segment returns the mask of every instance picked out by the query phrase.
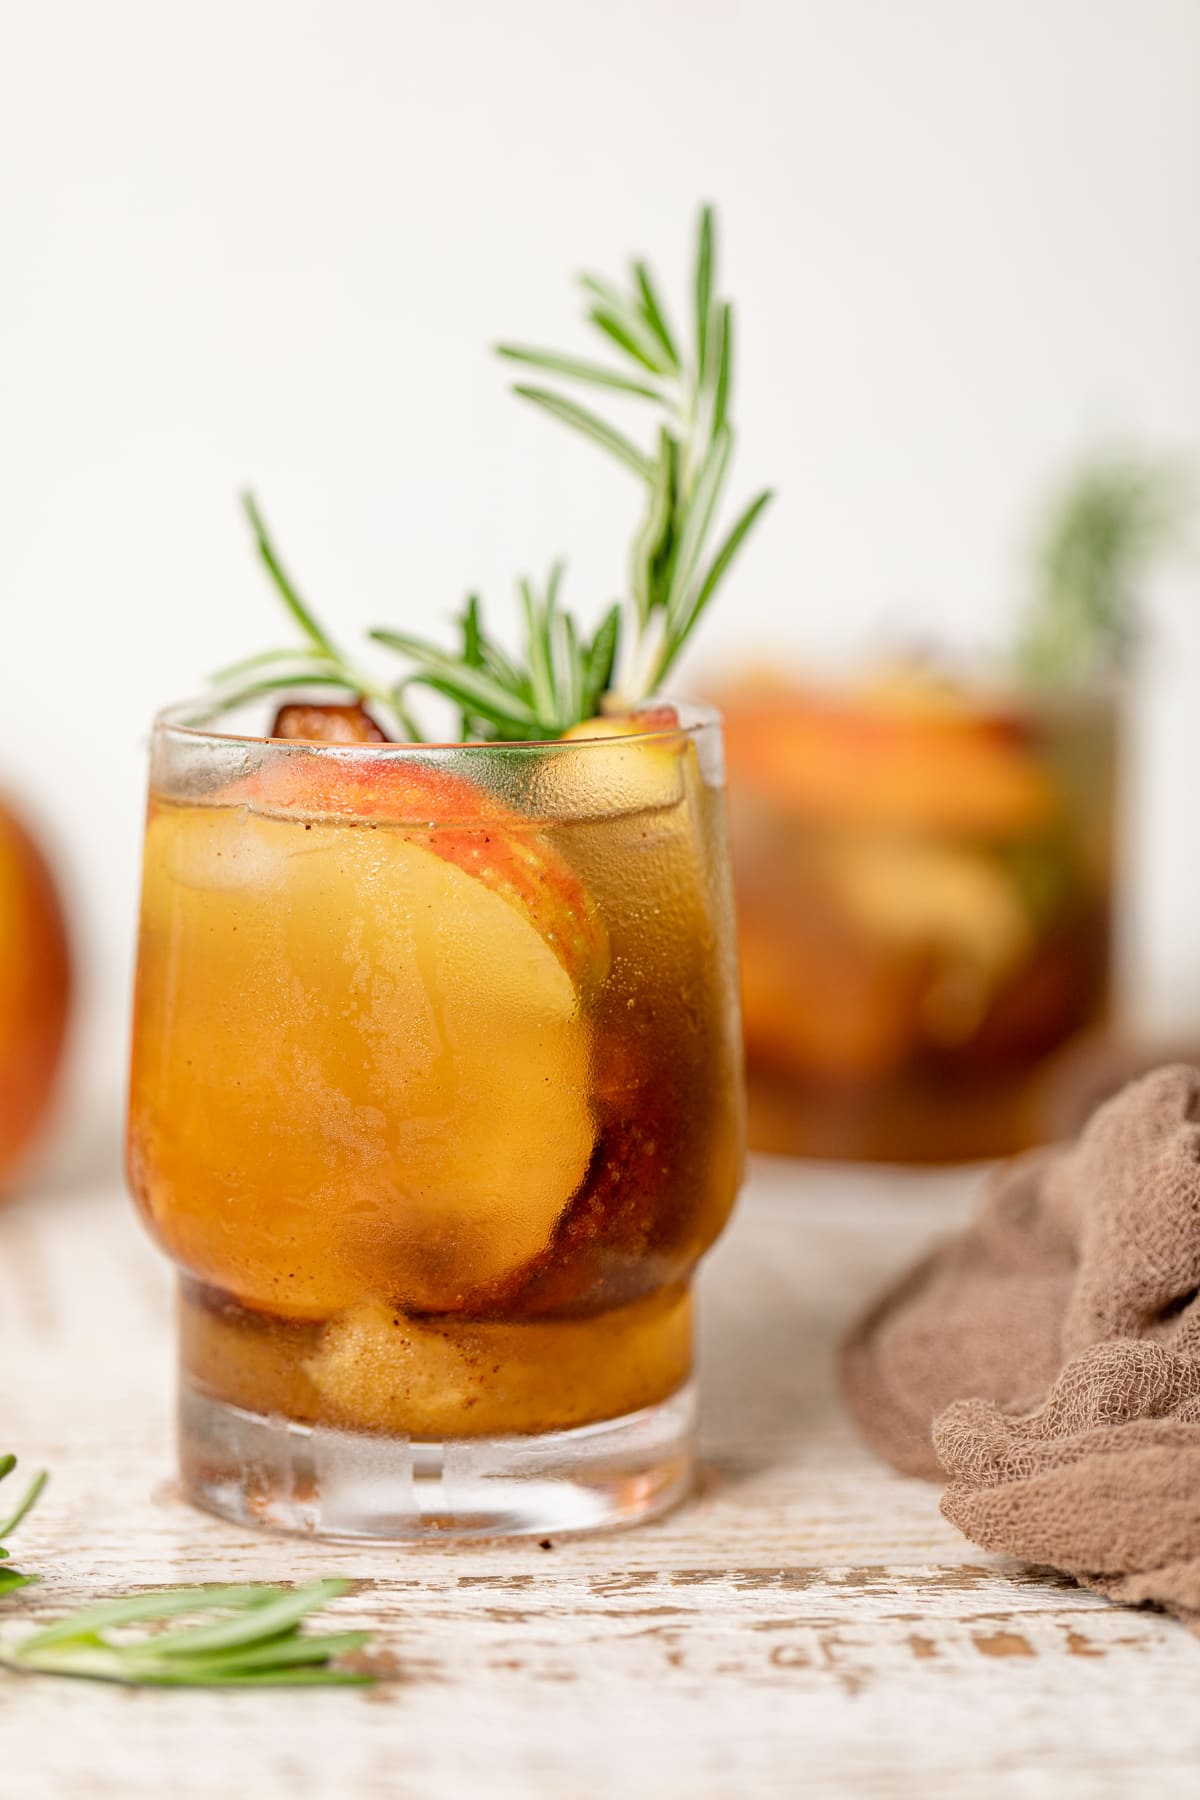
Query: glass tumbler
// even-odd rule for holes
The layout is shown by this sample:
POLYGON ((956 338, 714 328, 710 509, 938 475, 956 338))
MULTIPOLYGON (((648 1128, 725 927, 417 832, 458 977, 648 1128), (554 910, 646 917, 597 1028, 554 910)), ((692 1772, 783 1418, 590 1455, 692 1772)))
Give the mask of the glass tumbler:
POLYGON ((953 1162, 1011 1154, 1045 1138, 1060 1064, 1107 1016, 1112 954, 1120 696, 1103 689, 1069 692, 1000 690, 981 683, 891 680, 871 685, 789 685, 727 694, 724 707, 731 785, 750 1102, 750 1141, 760 1150, 893 1162, 953 1162))
POLYGON ((688 1490, 693 1460, 692 1274, 728 1218, 740 1179, 744 1129, 736 965, 718 714, 684 705, 611 735, 535 744, 331 745, 240 735, 179 708, 158 718, 153 740, 134 1016, 128 1147, 129 1185, 149 1230, 179 1269, 179 1461, 188 1498, 226 1517, 309 1533, 376 1538, 554 1533, 623 1523, 660 1513, 688 1490))

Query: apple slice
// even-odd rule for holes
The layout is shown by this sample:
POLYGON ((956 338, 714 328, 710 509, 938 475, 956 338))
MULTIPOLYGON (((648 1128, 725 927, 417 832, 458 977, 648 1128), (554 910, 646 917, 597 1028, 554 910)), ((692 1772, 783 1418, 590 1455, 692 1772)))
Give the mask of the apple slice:
POLYGON ((456 1311, 478 1290, 510 1277, 543 1250, 590 1163, 595 1131, 590 1095, 591 1028, 563 960, 528 908, 402 831, 264 817, 244 806, 163 807, 153 811, 147 835, 142 960, 132 1076, 130 1165, 135 1192, 169 1250, 196 1278, 256 1309, 291 1318, 324 1318, 374 1293, 416 1310, 456 1311))
POLYGON ((360 751, 342 756, 335 747, 318 753, 298 748, 269 757, 257 770, 225 790, 223 799, 247 804, 257 813, 316 819, 348 819, 371 824, 403 827, 404 838, 475 877, 527 917, 554 951, 578 991, 588 992, 604 978, 610 962, 606 930, 589 893, 569 863, 547 838, 541 822, 510 808, 494 794, 439 764, 435 757, 419 762, 411 753, 365 757, 360 751))
POLYGON ((676 732, 681 728, 678 713, 674 705, 662 704, 635 711, 620 712, 594 717, 569 728, 562 735, 562 742, 614 737, 676 732))
POLYGON ((612 819, 621 814, 651 812, 676 806, 684 797, 689 768, 694 762, 693 744, 672 706, 594 717, 568 729, 540 762, 532 786, 540 802, 556 817, 612 819))

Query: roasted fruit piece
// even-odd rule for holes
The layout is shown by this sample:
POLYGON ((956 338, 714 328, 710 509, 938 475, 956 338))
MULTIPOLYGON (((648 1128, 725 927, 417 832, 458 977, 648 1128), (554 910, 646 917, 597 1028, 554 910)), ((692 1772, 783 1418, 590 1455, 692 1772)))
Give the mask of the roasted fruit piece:
POLYGON ((282 706, 277 712, 271 728, 270 737, 286 740, 346 744, 383 743, 389 740, 361 702, 339 705, 324 703, 293 703, 282 706))

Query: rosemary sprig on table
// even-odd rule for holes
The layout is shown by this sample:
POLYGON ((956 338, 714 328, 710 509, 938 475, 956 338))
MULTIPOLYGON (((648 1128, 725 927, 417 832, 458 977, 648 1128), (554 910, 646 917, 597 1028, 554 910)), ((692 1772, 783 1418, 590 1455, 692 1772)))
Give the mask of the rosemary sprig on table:
MULTIPOLYGON (((0 1522, 0 1562, 7 1562, 11 1557, 5 1542, 37 1502, 48 1478, 45 1472, 40 1472, 29 1484, 23 1496, 9 1515, 0 1522)), ((36 1577, 24 1575, 12 1568, 0 1568, 0 1597, 32 1582, 36 1577)), ((17 1467, 17 1459, 11 1454, 0 1455, 0 1482, 4 1481, 17 1467)))
POLYGON ((1137 636, 1137 587, 1155 561, 1181 536, 1188 509, 1187 485, 1181 468, 1132 454, 1110 453, 1087 462, 1054 498, 1035 546, 1033 595, 1016 652, 1017 671, 1027 682, 1068 686, 1117 672, 1137 636))
POLYGON ((746 504, 718 541, 713 540, 734 443, 731 415, 735 315, 716 287, 715 215, 708 206, 701 212, 691 287, 687 338, 673 329, 649 266, 637 260, 625 287, 590 275, 581 278, 588 321, 623 361, 616 364, 510 343, 497 346, 500 356, 568 384, 599 387, 653 406, 658 416, 649 451, 557 386, 519 381, 514 392, 609 453, 636 476, 643 489, 643 509, 632 548, 628 594, 608 607, 591 635, 562 604, 563 564, 556 564, 543 588, 520 581, 523 643, 510 653, 485 630, 479 596, 471 595, 456 623, 459 642, 447 649, 415 633, 380 626, 369 635, 405 658, 407 668, 397 680, 382 684, 342 651, 300 595, 271 540, 252 495, 243 496, 259 554, 302 637, 298 646, 265 652, 223 669, 215 678, 217 707, 232 706, 263 694, 316 685, 360 695, 391 713, 406 736, 418 742, 423 734, 409 708, 409 690, 423 687, 455 702, 464 739, 548 739, 595 715, 609 690, 631 705, 659 689, 771 495, 766 489, 746 504))
MULTIPOLYGON (((291 1588, 258 1584, 198 1586, 149 1591, 97 1604, 19 1637, 0 1636, 0 1665, 21 1672, 83 1677, 136 1686, 232 1687, 362 1685, 372 1682, 371 1673, 344 1666, 342 1660, 362 1651, 369 1641, 368 1632, 308 1633, 300 1629, 304 1620, 350 1589, 349 1581, 330 1578, 291 1588), (113 1636, 135 1627, 188 1618, 200 1621, 133 1636, 113 1636)), ((13 1514, 0 1525, 0 1540, 7 1538, 36 1502, 48 1478, 43 1472, 34 1479, 13 1514)), ((0 1568, 0 1597, 37 1579, 0 1568)), ((0 1481, 16 1468, 15 1457, 0 1456, 0 1481)), ((0 1541, 0 1560, 10 1554, 0 1541)))
POLYGON ((299 1628, 304 1619, 350 1589, 347 1581, 327 1579, 292 1589, 253 1584, 234 1586, 200 1586, 146 1592, 87 1608, 16 1640, 0 1639, 0 1663, 15 1670, 89 1678, 136 1686, 230 1687, 360 1685, 371 1682, 369 1673, 337 1666, 334 1660, 362 1650, 370 1636, 363 1631, 307 1635, 299 1628), (114 1631, 187 1616, 204 1621, 130 1638, 113 1637, 114 1631))

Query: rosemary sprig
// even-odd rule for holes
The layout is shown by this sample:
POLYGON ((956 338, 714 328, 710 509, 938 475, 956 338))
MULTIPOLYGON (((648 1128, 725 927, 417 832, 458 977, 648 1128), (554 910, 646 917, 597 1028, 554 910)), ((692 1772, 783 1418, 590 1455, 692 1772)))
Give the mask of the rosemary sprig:
POLYGON ((350 1589, 347 1581, 327 1578, 293 1589, 254 1584, 239 1586, 202 1586, 146 1592, 87 1608, 16 1640, 0 1639, 0 1663, 14 1670, 88 1678, 136 1686, 230 1687, 364 1685, 373 1679, 368 1672, 337 1666, 335 1660, 361 1651, 370 1635, 361 1631, 309 1634, 300 1630, 301 1621, 350 1589), (199 1615, 207 1621, 129 1638, 112 1635, 126 1628, 199 1615))
POLYGON ((733 452, 734 433, 729 414, 733 380, 734 312, 716 288, 716 230, 714 210, 706 205, 700 216, 693 271, 690 348, 673 331, 648 264, 635 261, 627 288, 593 276, 582 277, 589 323, 623 354, 632 368, 621 371, 556 352, 506 342, 497 347, 501 357, 572 382, 611 387, 654 402, 659 414, 653 448, 648 454, 612 425, 555 388, 519 382, 514 392, 609 452, 641 479, 646 489, 642 519, 635 536, 624 616, 626 626, 618 690, 631 703, 655 691, 668 675, 732 561, 772 495, 765 489, 746 504, 714 548, 711 541, 733 452))
POLYGON ((620 607, 611 607, 590 640, 560 603, 563 564, 554 565, 544 591, 525 578, 520 583, 526 633, 523 654, 514 660, 484 631, 478 595, 469 596, 460 619, 461 648, 454 652, 438 650, 414 634, 379 627, 369 634, 373 640, 408 657, 413 668, 389 687, 346 656, 303 599, 284 567, 252 494, 242 496, 262 562, 305 641, 300 646, 264 651, 214 673, 214 709, 228 709, 258 697, 313 687, 329 687, 367 699, 395 718, 408 741, 422 741, 424 735, 409 707, 406 690, 417 685, 439 693, 458 704, 463 739, 533 740, 555 738, 577 721, 594 715, 611 679, 620 628, 620 607))
POLYGON ((1132 454, 1110 453, 1088 461, 1054 498, 1035 548, 1033 596, 1016 650, 1017 673, 1026 680, 1040 684, 1073 685, 1117 672, 1137 636, 1137 588, 1154 562, 1181 536, 1188 509, 1188 486, 1181 468, 1132 454))
POLYGON ((716 223, 711 207, 703 208, 697 234, 687 339, 674 332, 648 264, 635 260, 626 287, 589 275, 580 278, 589 322, 621 365, 508 342, 497 347, 501 357, 559 381, 607 390, 657 408, 652 446, 647 450, 577 399, 544 381, 515 383, 515 393, 616 458, 637 478, 645 494, 632 549, 627 595, 609 607, 590 636, 560 601, 564 566, 556 564, 543 588, 519 582, 524 640, 515 655, 504 650, 485 630, 479 597, 471 595, 456 623, 460 642, 447 649, 413 632, 380 627, 371 639, 404 657, 408 667, 392 684, 381 683, 346 656, 304 601, 278 555, 252 496, 242 498, 260 557, 300 634, 301 644, 252 656, 214 676, 217 708, 300 686, 331 686, 373 701, 395 716, 407 738, 423 735, 409 708, 409 691, 423 687, 455 702, 464 739, 548 739, 595 715, 609 690, 631 705, 660 688, 772 493, 765 489, 744 506, 717 542, 714 537, 732 454, 733 308, 716 290, 716 223))
MULTIPOLYGON (((11 1513, 0 1522, 0 1562, 7 1562, 11 1557, 5 1542, 35 1505, 47 1482, 48 1476, 44 1471, 38 1473, 29 1484, 24 1494, 11 1513)), ((10 1568, 0 1568, 0 1597, 28 1584, 37 1579, 10 1568)), ((0 1483, 16 1470, 17 1459, 11 1454, 0 1455, 0 1483)))
POLYGON ((284 566, 252 492, 246 490, 240 501, 254 537, 257 552, 290 616, 300 629, 301 644, 263 651, 223 667, 212 675, 214 710, 226 710, 262 696, 313 687, 328 687, 363 696, 395 716, 404 734, 416 740, 420 734, 415 722, 408 716, 399 691, 377 681, 370 672, 358 666, 340 648, 301 594, 284 566))
MULTIPOLYGON (((148 1591, 91 1606, 18 1638, 0 1637, 0 1665, 16 1671, 90 1678, 134 1686, 230 1687, 364 1685, 374 1680, 369 1672, 344 1666, 342 1660, 364 1649, 371 1635, 367 1632, 309 1633, 300 1629, 304 1620, 350 1589, 349 1581, 328 1577, 293 1589, 262 1584, 208 1585, 148 1591), (201 1621, 134 1636, 113 1636, 137 1627, 188 1618, 201 1621)), ((36 1502, 48 1477, 37 1475, 12 1515, 0 1525, 0 1540, 7 1538, 36 1502)), ((0 1568, 0 1596, 37 1579, 0 1568)), ((0 1456, 0 1481, 16 1468, 16 1458, 0 1456)), ((0 1542, 0 1559, 9 1553, 0 1542)))
POLYGON ((393 691, 400 702, 411 687, 420 686, 450 698, 459 707, 463 739, 532 740, 555 738, 581 720, 594 716, 611 680, 620 630, 620 607, 611 607, 590 640, 560 603, 560 591, 564 568, 556 563, 543 590, 524 577, 519 584, 524 623, 523 654, 515 661, 484 631, 478 595, 469 597, 459 624, 463 648, 457 653, 444 652, 413 634, 378 627, 370 632, 371 639, 407 657, 412 666, 393 691))

